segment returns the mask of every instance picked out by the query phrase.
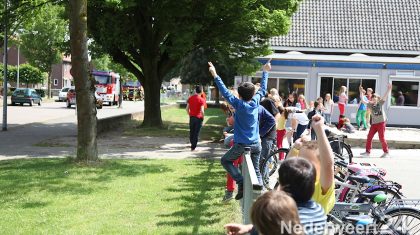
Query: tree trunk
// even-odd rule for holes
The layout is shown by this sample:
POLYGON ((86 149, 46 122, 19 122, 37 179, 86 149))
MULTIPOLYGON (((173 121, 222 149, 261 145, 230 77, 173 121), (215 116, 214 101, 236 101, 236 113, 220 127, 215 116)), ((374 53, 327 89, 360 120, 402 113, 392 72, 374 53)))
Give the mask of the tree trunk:
POLYGON ((156 74, 153 78, 153 71, 150 75, 145 72, 145 76, 148 81, 144 85, 144 119, 142 125, 144 127, 162 127, 163 125, 161 116, 160 103, 160 93, 161 81, 156 74))
POLYGON ((70 13, 70 36, 72 64, 71 73, 74 79, 77 97, 76 101, 78 126, 77 151, 77 161, 94 161, 98 160, 97 141, 97 125, 96 110, 94 93, 94 84, 89 73, 87 39, 87 0, 74 0, 69 1, 70 13))

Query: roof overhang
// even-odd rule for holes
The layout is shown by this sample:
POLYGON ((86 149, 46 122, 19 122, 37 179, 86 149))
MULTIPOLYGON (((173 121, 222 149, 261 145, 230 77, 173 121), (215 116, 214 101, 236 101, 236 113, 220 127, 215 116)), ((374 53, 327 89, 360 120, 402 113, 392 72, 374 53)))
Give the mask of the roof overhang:
POLYGON ((420 58, 414 57, 408 58, 410 57, 396 57, 364 56, 357 56, 335 55, 330 55, 308 54, 291 54, 276 53, 263 57, 257 58, 263 60, 270 58, 274 60, 307 61, 321 61, 344 62, 351 62, 374 63, 391 63, 412 64, 420 64, 420 58))
POLYGON ((328 52, 329 53, 347 53, 351 54, 356 53, 373 54, 377 54, 400 55, 414 55, 418 56, 420 55, 420 51, 416 51, 394 50, 378 50, 356 49, 352 49, 330 48, 320 48, 298 47, 289 47, 275 46, 271 46, 271 49, 275 51, 297 51, 301 52, 322 53, 328 52))

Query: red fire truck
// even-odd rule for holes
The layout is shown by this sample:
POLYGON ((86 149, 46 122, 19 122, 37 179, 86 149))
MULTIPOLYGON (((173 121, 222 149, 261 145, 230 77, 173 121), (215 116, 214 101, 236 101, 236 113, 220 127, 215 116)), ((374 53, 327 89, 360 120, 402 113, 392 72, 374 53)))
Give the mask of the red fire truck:
POLYGON ((95 79, 96 83, 95 85, 96 91, 101 98, 102 98, 103 102, 108 102, 109 106, 113 105, 117 105, 119 100, 120 94, 120 75, 116 73, 107 71, 92 71, 92 75, 95 79))

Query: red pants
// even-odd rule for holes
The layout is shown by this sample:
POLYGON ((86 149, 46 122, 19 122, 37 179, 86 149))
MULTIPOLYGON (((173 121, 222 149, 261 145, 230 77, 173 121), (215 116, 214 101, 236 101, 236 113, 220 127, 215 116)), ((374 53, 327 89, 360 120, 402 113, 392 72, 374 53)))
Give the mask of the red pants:
MULTIPOLYGON (((231 176, 229 175, 231 174, 227 174, 226 190, 229 191, 233 192, 235 188, 235 182, 231 176)), ((236 160, 233 162, 235 163, 233 163, 235 167, 239 167, 237 166, 242 163, 242 156, 240 157, 236 160)))
MULTIPOLYGON (((282 130, 277 130, 277 146, 278 148, 282 148, 283 140, 286 134, 286 129, 282 130)), ((279 158, 281 160, 283 160, 285 156, 284 157, 284 153, 280 153, 279 158)))
POLYGON ((380 143, 381 141, 383 151, 384 153, 388 153, 389 149, 386 141, 384 135, 386 127, 386 123, 384 122, 380 122, 382 123, 372 124, 371 126, 367 137, 366 148, 366 152, 370 153, 370 152, 372 148, 372 140, 377 131, 378 132, 380 143))
POLYGON ((338 107, 339 109, 340 115, 344 115, 345 111, 345 104, 343 103, 338 103, 338 107))

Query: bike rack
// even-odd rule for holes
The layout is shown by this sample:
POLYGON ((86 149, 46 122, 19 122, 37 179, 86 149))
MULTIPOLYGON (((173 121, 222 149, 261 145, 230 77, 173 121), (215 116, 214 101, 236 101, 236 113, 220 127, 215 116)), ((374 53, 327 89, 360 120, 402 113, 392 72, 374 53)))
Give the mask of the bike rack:
POLYGON ((250 224, 250 210, 253 203, 256 198, 261 194, 262 186, 259 182, 251 159, 251 147, 245 147, 244 160, 242 166, 242 172, 244 181, 243 184, 243 198, 241 202, 243 217, 243 224, 250 224))

